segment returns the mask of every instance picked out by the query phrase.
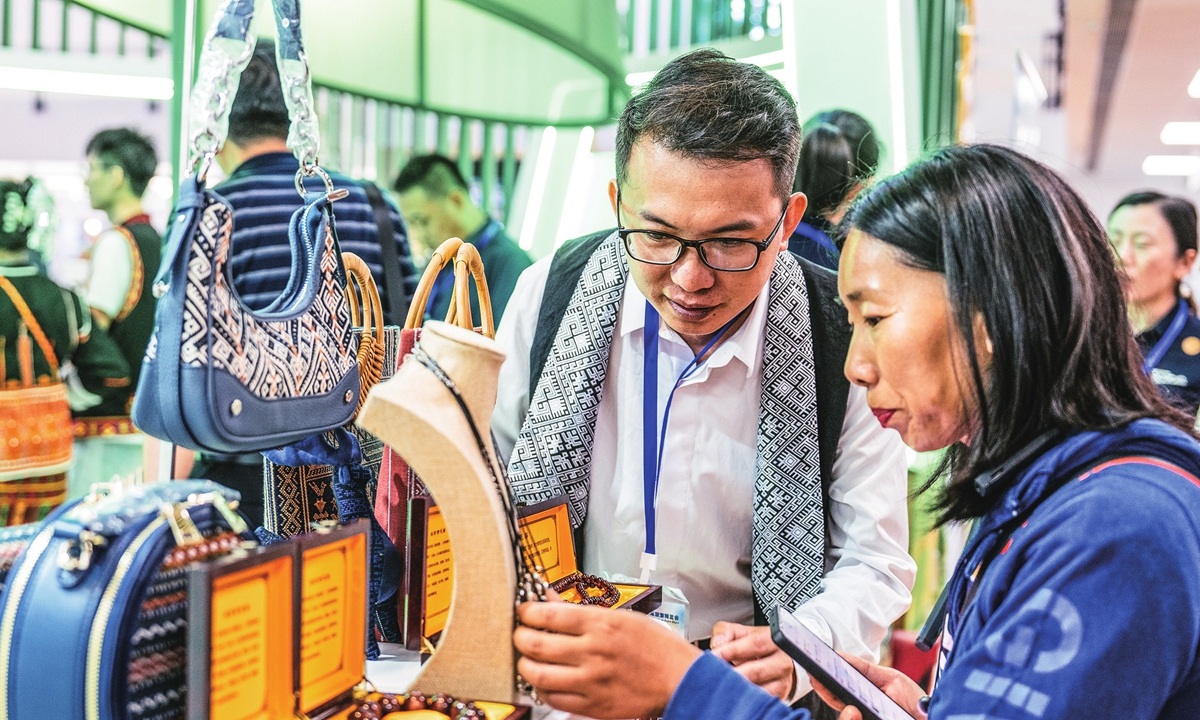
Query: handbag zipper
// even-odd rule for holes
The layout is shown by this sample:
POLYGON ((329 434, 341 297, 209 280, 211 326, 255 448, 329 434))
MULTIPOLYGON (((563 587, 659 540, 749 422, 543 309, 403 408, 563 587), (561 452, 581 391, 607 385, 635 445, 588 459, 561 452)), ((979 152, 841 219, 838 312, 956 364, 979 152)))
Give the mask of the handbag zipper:
POLYGON ((9 694, 9 673, 16 616, 23 595, 39 560, 47 548, 54 531, 52 527, 47 527, 31 543, 17 574, 7 589, 3 614, 0 624, 0 720, 8 720, 9 716, 8 704, 9 694))
POLYGON ((123 552, 116 569, 101 598, 89 637, 87 653, 84 695, 86 720, 100 720, 99 699, 99 690, 103 642, 117 595, 139 551, 167 521, 161 516, 153 521, 136 536, 127 549, 123 552))

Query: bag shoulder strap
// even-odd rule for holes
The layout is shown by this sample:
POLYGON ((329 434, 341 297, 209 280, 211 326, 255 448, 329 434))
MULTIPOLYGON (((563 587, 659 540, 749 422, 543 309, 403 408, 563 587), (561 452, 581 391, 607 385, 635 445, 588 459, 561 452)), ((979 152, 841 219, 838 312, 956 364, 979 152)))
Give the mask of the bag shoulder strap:
POLYGON ((390 214, 390 209, 379 188, 373 182, 365 181, 360 183, 370 203, 377 228, 378 239, 381 249, 384 293, 387 298, 387 325, 401 325, 406 315, 408 302, 402 278, 398 251, 396 246, 394 226, 390 214))
POLYGON ((52 345, 46 336, 37 320, 14 285, 6 278, 0 275, 0 287, 9 297, 42 351, 56 378, 59 371, 59 363, 52 345))
POLYGON ((592 255, 608 237, 613 234, 614 229, 607 229, 602 231, 567 242, 556 251, 552 260, 538 316, 535 333, 530 350, 530 374, 529 393, 531 398, 538 383, 564 315, 585 268, 592 255))
POLYGON ((144 268, 138 243, 132 232, 123 226, 117 226, 113 229, 123 236, 130 248, 132 270, 130 284, 123 305, 117 315, 113 318, 113 322, 119 322, 125 319, 137 305, 141 298, 144 281, 144 268))

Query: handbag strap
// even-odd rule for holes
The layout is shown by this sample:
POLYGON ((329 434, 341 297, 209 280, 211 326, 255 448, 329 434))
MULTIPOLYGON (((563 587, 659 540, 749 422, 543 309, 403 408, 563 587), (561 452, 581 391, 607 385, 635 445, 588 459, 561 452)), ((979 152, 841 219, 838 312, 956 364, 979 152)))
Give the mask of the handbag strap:
POLYGON ((26 326, 39 346, 56 379, 59 371, 59 363, 52 345, 44 333, 40 325, 16 288, 7 278, 0 276, 0 287, 8 296, 21 316, 26 326))
POLYGON ((476 247, 469 243, 465 243, 459 248, 455 261, 455 277, 454 298, 448 314, 447 321, 469 330, 474 330, 470 293, 470 281, 474 280, 478 295, 484 336, 495 339, 495 331, 492 306, 481 257, 476 247))
POLYGON ((361 183, 371 206, 377 229, 378 240, 381 248, 384 288, 389 300, 389 324, 398 324, 401 318, 406 316, 404 305, 406 300, 395 236, 389 208, 380 190, 374 183, 367 181, 361 183))
POLYGON ((460 238, 450 238, 443 242, 434 252, 420 280, 409 307, 404 329, 415 329, 422 327, 424 316, 424 311, 433 287, 443 267, 454 258, 459 249, 464 244, 460 238))
MULTIPOLYGON (((249 31, 254 12, 254 0, 223 0, 211 24, 202 47, 196 81, 192 91, 190 132, 192 166, 202 178, 216 152, 227 139, 229 115, 242 73, 253 55, 256 40, 249 31)), ((290 124, 287 142, 299 161, 303 175, 311 177, 319 172, 317 164, 320 147, 319 129, 307 57, 303 48, 300 25, 299 0, 273 0, 277 36, 276 57, 284 99, 289 112, 290 124)))

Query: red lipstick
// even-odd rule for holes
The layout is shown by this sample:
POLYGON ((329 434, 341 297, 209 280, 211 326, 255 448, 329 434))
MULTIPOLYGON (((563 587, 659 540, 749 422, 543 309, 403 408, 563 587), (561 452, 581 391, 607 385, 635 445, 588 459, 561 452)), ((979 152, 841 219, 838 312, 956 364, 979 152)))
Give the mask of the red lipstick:
POLYGON ((872 412, 883 427, 887 427, 888 422, 897 410, 891 409, 872 409, 872 412))

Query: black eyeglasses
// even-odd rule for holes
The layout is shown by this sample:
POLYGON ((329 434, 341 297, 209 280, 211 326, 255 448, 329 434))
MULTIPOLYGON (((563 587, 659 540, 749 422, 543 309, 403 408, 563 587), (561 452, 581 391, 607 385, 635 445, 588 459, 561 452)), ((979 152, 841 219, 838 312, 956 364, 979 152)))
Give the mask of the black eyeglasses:
POLYGON ((758 241, 736 238, 714 238, 702 240, 687 240, 664 232, 639 229, 623 228, 620 221, 621 200, 619 189, 617 195, 617 216, 618 232, 630 257, 642 263, 665 266, 673 264, 681 258, 686 248, 691 247, 695 248, 702 262, 711 269, 729 272, 749 271, 756 266, 762 253, 770 247, 781 226, 787 211, 787 204, 770 234, 764 241, 758 241))

